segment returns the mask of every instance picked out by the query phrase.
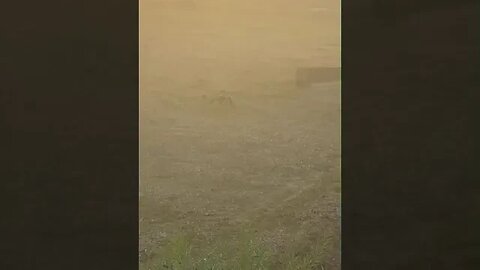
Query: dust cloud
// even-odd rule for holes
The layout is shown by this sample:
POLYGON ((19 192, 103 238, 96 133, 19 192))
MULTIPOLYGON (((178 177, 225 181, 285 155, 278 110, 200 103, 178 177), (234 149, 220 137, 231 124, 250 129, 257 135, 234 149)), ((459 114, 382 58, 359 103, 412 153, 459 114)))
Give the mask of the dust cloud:
POLYGON ((340 135, 340 80, 324 82, 320 80, 322 68, 340 68, 340 1, 336 0, 140 0, 140 264, 147 269, 167 257, 162 251, 174 236, 188 232, 192 235, 191 244, 201 250, 206 246, 216 246, 236 238, 245 228, 253 229, 252 237, 266 246, 272 255, 269 261, 274 269, 287 269, 283 254, 305 252, 311 244, 329 242, 322 256, 316 255, 326 269, 339 269, 340 135), (301 87, 296 82, 299 69, 315 70, 306 72, 308 83, 301 87))

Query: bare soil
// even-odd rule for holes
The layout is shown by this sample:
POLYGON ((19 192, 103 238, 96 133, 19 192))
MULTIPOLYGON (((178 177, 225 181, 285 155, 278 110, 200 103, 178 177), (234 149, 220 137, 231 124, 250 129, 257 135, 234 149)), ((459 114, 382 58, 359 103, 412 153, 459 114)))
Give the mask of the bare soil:
POLYGON ((174 98, 157 93, 157 101, 172 105, 143 113, 141 131, 140 248, 147 253, 163 245, 168 238, 183 231, 194 231, 199 242, 203 244, 221 238, 227 241, 247 227, 255 230, 258 238, 280 254, 298 246, 307 246, 326 237, 333 241, 329 253, 329 269, 337 269, 339 265, 340 185, 340 83, 318 84, 308 89, 265 95, 252 95, 229 93, 234 105, 208 103, 209 96, 174 98))

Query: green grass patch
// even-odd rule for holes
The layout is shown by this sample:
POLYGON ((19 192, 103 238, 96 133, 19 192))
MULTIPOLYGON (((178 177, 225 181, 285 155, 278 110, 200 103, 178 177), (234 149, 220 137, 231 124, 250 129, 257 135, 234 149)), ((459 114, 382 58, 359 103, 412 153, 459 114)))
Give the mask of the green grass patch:
POLYGON ((145 270, 278 270, 307 270, 324 269, 324 263, 327 253, 328 241, 322 241, 310 247, 304 247, 302 252, 298 252, 299 247, 293 247, 290 253, 281 255, 273 253, 269 247, 255 240, 256 239, 252 234, 245 232, 238 237, 225 241, 212 243, 209 247, 203 247, 195 246, 192 235, 179 235, 170 239, 166 245, 157 251, 155 256, 148 261, 142 263, 140 269, 145 270))

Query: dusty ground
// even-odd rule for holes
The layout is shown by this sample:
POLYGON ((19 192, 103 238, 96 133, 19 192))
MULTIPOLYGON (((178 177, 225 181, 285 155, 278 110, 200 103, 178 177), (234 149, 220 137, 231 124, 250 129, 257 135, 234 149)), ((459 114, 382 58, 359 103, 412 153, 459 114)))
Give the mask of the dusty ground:
POLYGON ((153 250, 171 236, 179 232, 193 229, 200 234, 199 239, 210 240, 227 235, 234 235, 247 226, 255 228, 260 236, 280 252, 291 247, 291 242, 307 244, 328 234, 336 242, 330 255, 332 260, 339 260, 338 251, 340 184, 340 92, 338 83, 331 83, 293 92, 264 96, 231 95, 234 106, 210 103, 208 98, 194 97, 179 99, 175 104, 170 96, 163 101, 176 105, 177 109, 159 110, 154 114, 144 114, 141 141, 140 250, 153 250))
POLYGON ((207 0, 203 1, 155 0, 140 1, 141 38, 140 73, 141 78, 140 151, 140 235, 141 263, 154 259, 154 252, 175 234, 193 231, 198 246, 229 241, 246 228, 253 229, 258 240, 267 244, 279 257, 288 252, 300 252, 312 244, 330 239, 326 269, 339 269, 340 183, 340 83, 319 84, 307 89, 296 89, 294 85, 295 68, 307 66, 339 66, 340 34, 339 1, 259 1, 207 0), (220 102, 223 94, 230 102, 220 102))

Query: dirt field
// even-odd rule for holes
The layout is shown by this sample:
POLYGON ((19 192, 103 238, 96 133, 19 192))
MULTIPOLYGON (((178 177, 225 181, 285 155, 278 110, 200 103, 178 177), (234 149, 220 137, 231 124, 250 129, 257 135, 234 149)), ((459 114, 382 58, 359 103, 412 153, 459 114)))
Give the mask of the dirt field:
MULTIPOLYGON (((180 231, 193 229, 201 235, 199 239, 213 240, 220 235, 234 235, 247 226, 255 228, 261 237, 280 250, 288 248, 291 241, 302 242, 306 245, 326 232, 338 242, 340 183, 340 103, 339 83, 331 83, 277 96, 243 96, 231 94, 234 106, 227 104, 213 104, 201 97, 184 98, 177 102, 178 109, 158 110, 158 115, 144 113, 141 143, 140 245, 142 250, 152 250, 180 231)), ((332 250, 332 259, 338 260, 338 252, 332 250)))
POLYGON ((305 66, 339 66, 339 3, 330 0, 322 3, 311 1, 269 1, 254 5, 231 1, 157 1, 149 0, 141 2, 141 24, 140 205, 140 262, 143 269, 156 269, 154 263, 163 257, 161 249, 179 234, 188 234, 193 248, 199 250, 223 246, 236 246, 241 235, 247 230, 253 240, 265 246, 270 254, 271 269, 308 269, 287 266, 289 256, 297 257, 308 253, 312 246, 323 246, 321 264, 317 264, 318 269, 340 269, 340 82, 319 84, 301 90, 295 87, 295 69, 305 66))

